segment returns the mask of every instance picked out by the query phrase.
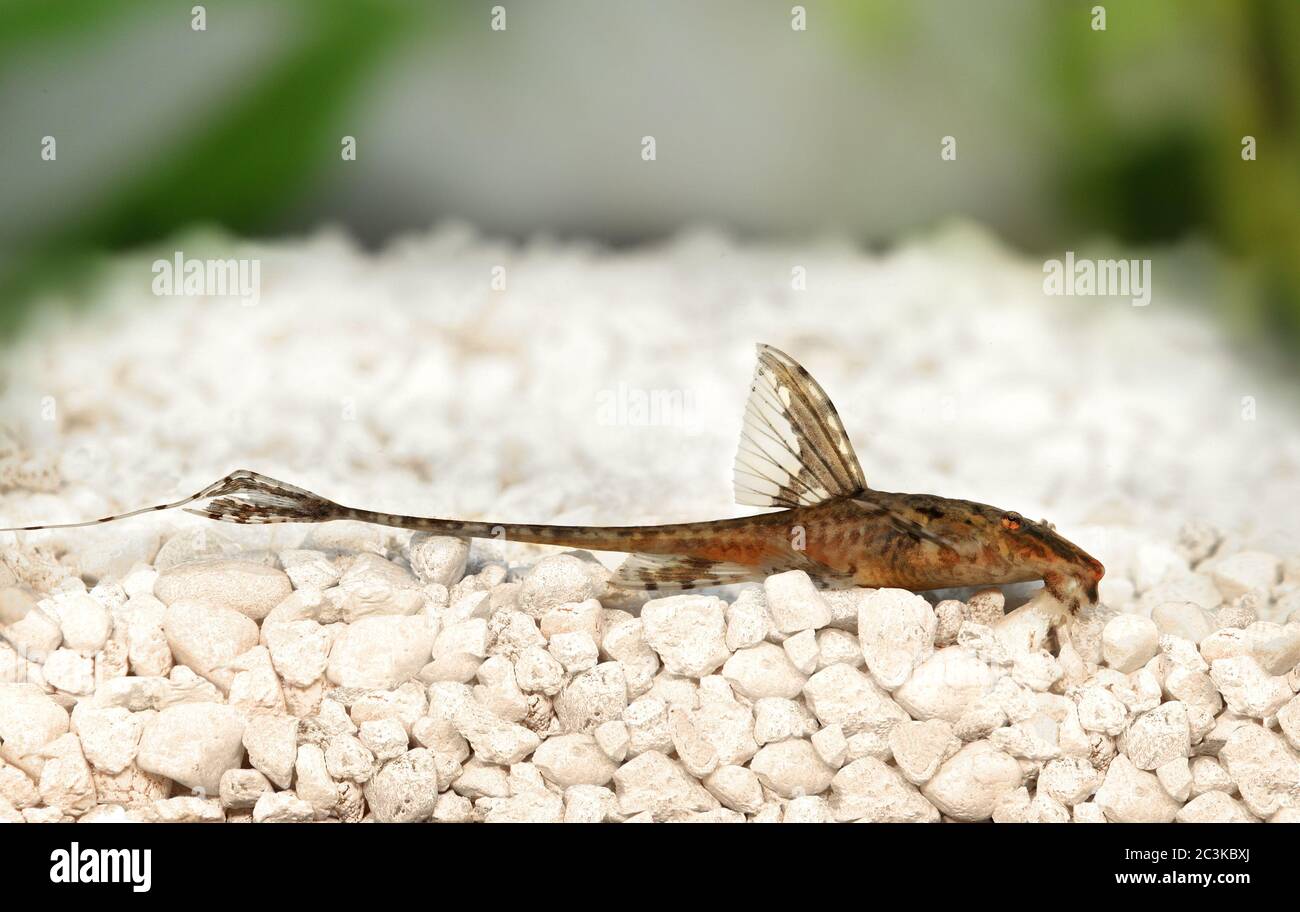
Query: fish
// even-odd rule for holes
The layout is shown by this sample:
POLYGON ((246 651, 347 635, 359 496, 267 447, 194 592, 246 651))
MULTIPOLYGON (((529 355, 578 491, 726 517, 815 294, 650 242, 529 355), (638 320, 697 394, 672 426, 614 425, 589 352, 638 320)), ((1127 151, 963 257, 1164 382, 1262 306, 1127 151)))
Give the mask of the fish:
POLYGON ((771 345, 760 344, 732 475, 736 503, 773 510, 744 517, 659 525, 609 526, 550 525, 458 520, 403 515, 345 506, 307 490, 250 470, 237 470, 187 498, 88 521, 0 529, 12 532, 97 525, 147 513, 178 508, 214 520, 239 524, 312 523, 349 520, 461 538, 487 538, 630 554, 610 579, 613 586, 631 590, 672 591, 758 581, 777 573, 802 569, 820 588, 896 588, 917 591, 1041 581, 1052 597, 1075 613, 1096 603, 1104 566, 1045 522, 1033 522, 1017 512, 980 503, 928 494, 890 492, 869 487, 847 432, 832 401, 811 374, 790 356, 771 345))

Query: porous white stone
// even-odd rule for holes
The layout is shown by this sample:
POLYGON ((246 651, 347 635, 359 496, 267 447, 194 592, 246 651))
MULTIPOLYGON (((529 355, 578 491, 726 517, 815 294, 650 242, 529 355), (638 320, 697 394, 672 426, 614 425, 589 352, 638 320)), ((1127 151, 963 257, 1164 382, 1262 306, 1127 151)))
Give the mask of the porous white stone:
POLYGON ((1127 673, 1139 669, 1157 653, 1159 644, 1159 631, 1156 625, 1149 617, 1133 614, 1120 614, 1113 618, 1105 625, 1102 635, 1102 650, 1106 664, 1118 671, 1127 673))
POLYGON ((922 785, 932 778, 944 762, 957 753, 961 745, 951 724, 941 719, 924 721, 902 721, 889 731, 889 743, 894 760, 903 776, 914 785, 922 785))
POLYGON ((242 734, 242 742, 247 752, 249 763, 255 769, 261 772, 280 789, 287 789, 291 783, 297 755, 299 720, 289 715, 265 713, 253 713, 248 718, 242 734))
POLYGON ((816 630, 828 625, 831 620, 831 609, 823 599, 804 570, 792 570, 768 576, 763 587, 768 614, 777 630, 786 634, 793 634, 805 630, 816 630))
POLYGON ((569 554, 549 555, 534 564, 522 581, 518 602, 520 610, 537 620, 543 618, 548 611, 566 603, 581 602, 600 595, 597 579, 590 573, 582 560, 569 554))
POLYGON ((1119 754, 1110 763, 1103 783, 1097 792, 1096 801, 1111 822, 1122 823, 1152 823, 1169 822, 1173 820, 1180 806, 1161 786, 1156 776, 1151 773, 1138 769, 1125 755, 1119 754))
POLYGON ((819 672, 810 678, 804 688, 804 696, 809 707, 823 725, 839 725, 847 736, 867 732, 885 738, 896 724, 909 720, 903 708, 861 671, 846 665, 836 665, 819 672))
POLYGON ((893 691, 907 681, 915 667, 933 654, 937 621, 933 610, 925 599, 907 590, 886 588, 877 590, 863 598, 859 605, 858 636, 865 663, 873 679, 886 690, 893 691))
POLYGON ((154 594, 169 607, 179 601, 191 601, 233 610, 254 620, 265 618, 271 610, 292 592, 292 582, 283 571, 256 562, 240 560, 203 560, 184 563, 167 568, 160 574, 154 585, 154 594))
POLYGON ((787 739, 807 737, 820 728, 818 721, 803 701, 776 697, 765 697, 753 702, 754 739, 759 745, 787 739))
POLYGON ((84 700, 73 709, 72 726, 79 739, 86 759, 96 768, 112 774, 120 773, 134 762, 145 724, 151 716, 146 713, 134 713, 122 707, 97 707, 84 700))
POLYGON ((1253 823, 1259 821, 1238 801, 1221 791, 1210 791, 1199 796, 1182 807, 1175 816, 1178 823, 1253 823))
POLYGON ((618 766, 601 748, 593 736, 585 734, 554 735, 541 744, 534 753, 533 762, 547 780, 563 788, 578 785, 603 786, 612 779, 618 766))
POLYGON ((722 675, 737 692, 752 700, 768 697, 794 698, 801 692, 807 679, 790 661, 785 651, 773 643, 764 642, 754 646, 741 649, 726 659, 722 669, 722 675))
POLYGON ((237 656, 257 645, 260 636, 257 624, 244 613, 217 603, 183 598, 172 600, 168 605, 162 628, 175 660, 220 687, 223 691, 228 690, 236 673, 226 666, 237 656))
POLYGON ((1002 794, 1020 787, 1023 780, 1023 772, 1017 760, 986 741, 981 740, 968 743, 941 765, 938 771, 921 789, 922 795, 941 812, 955 820, 967 822, 981 821, 991 818, 995 804, 1002 794))
POLYGON ((1209 675, 1230 710, 1241 715, 1261 719, 1275 715, 1293 696, 1286 677, 1268 675, 1252 656, 1236 656, 1212 661, 1209 675))
POLYGON ((993 687, 996 676, 991 668, 963 646, 952 646, 937 651, 914 669, 909 679, 893 693, 894 698, 914 719, 923 720, 937 718, 956 723, 969 706, 993 687))
POLYGON ((651 600, 643 606, 641 614, 645 640, 659 656, 666 670, 675 675, 698 678, 711 673, 727 661, 729 654, 725 641, 726 625, 723 602, 715 597, 689 594, 651 600))
POLYGON ((228 809, 246 809, 254 807, 261 796, 272 790, 271 784, 263 774, 254 769, 229 769, 222 774, 219 786, 219 794, 222 806, 228 809))
POLYGON ((421 582, 452 586, 464 576, 470 548, 468 540, 446 536, 436 536, 422 532, 418 532, 411 537, 407 547, 407 555, 413 571, 421 582))
POLYGON ((1190 732, 1186 708, 1181 702, 1171 701, 1138 716, 1128 729, 1126 740, 1126 752, 1135 767, 1141 770, 1153 770, 1173 760, 1186 757, 1190 752, 1190 732))
POLYGON ((21 757, 33 752, 69 731, 69 713, 34 684, 20 683, 0 683, 0 736, 8 756, 21 757))
POLYGON ((309 822, 315 818, 315 810, 312 804, 304 800, 292 791, 274 792, 268 791, 262 793, 257 799, 253 809, 252 818, 255 823, 294 823, 309 822))
POLYGON ((377 821, 407 823, 425 820, 433 813, 441 787, 437 765, 431 753, 426 748, 414 748, 401 756, 384 764, 363 786, 365 799, 377 821))
POLYGON ((95 686, 95 665, 93 659, 82 655, 73 649, 59 648, 50 653, 47 657, 44 666, 44 676, 47 683, 57 689, 71 694, 84 695, 91 693, 95 686))
POLYGON ((1269 817, 1281 809, 1300 807, 1300 790, 1295 785, 1300 782, 1300 760, 1277 734, 1256 724, 1246 723, 1235 728, 1219 751, 1219 761, 1239 790, 1243 800, 1252 813, 1261 818, 1269 817))
POLYGON ((764 787, 785 798, 819 794, 830 786, 835 771, 823 762, 809 741, 801 739, 793 739, 765 745, 759 749, 750 763, 750 767, 764 787))
POLYGON ((1038 788, 1046 793, 1055 800, 1068 807, 1073 807, 1087 800, 1101 784, 1102 777, 1087 759, 1076 757, 1065 757, 1051 760, 1044 765, 1039 775, 1038 788))
POLYGON ((614 774, 615 788, 621 813, 631 816, 646 811, 656 819, 662 819, 674 813, 694 811, 706 811, 718 807, 719 801, 678 764, 659 751, 648 751, 624 763, 614 774))
POLYGON ((422 617, 398 616, 378 616, 364 618, 348 625, 333 642, 326 673, 330 681, 344 687, 391 689, 416 675, 430 659, 434 637, 422 617))
POLYGON ((589 731, 599 724, 619 718, 628 704, 627 683, 622 667, 617 662, 605 662, 573 678, 561 691, 555 702, 555 712, 566 731, 589 731))
POLYGON ((1225 600, 1231 600, 1249 593, 1267 594, 1279 577, 1280 561, 1276 556, 1261 551, 1241 551, 1214 562, 1211 573, 1214 582, 1225 600))
POLYGON ((225 770, 240 767, 244 753, 242 739, 246 716, 239 710, 216 703, 194 703, 166 707, 147 723, 142 734, 136 761, 142 770, 169 778, 189 789, 202 790, 211 795, 217 794, 221 775, 225 770))
POLYGON ((1175 636, 1198 644, 1215 629, 1214 621, 1207 611, 1193 602, 1166 602, 1152 608, 1151 618, 1160 633, 1175 636))

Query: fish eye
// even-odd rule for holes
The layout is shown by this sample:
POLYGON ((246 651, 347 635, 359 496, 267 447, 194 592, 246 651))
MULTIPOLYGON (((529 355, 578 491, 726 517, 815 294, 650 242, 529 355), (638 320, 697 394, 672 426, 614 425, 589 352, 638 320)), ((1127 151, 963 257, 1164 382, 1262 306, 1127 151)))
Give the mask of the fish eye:
POLYGON ((1020 531, 1024 521, 1022 517, 1018 512, 1010 511, 1003 514, 1000 520, 1002 527, 1010 531, 1020 531))

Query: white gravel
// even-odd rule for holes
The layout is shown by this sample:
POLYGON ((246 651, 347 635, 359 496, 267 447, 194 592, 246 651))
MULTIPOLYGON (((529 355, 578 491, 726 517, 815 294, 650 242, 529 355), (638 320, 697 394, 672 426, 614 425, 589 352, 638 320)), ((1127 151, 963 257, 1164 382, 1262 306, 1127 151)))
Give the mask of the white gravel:
POLYGON ((1049 518, 1107 565, 1101 610, 1066 625, 1055 604, 1018 586, 931 599, 896 590, 819 592, 797 571, 752 586, 647 600, 606 589, 608 559, 349 525, 236 528, 169 513, 98 528, 0 538, 0 820, 866 821, 1141 821, 1294 820, 1300 811, 1300 519, 1300 432, 1289 399, 1266 379, 1244 373, 1226 341, 1157 294, 1150 307, 1042 298, 1038 268, 963 230, 876 259, 834 244, 799 250, 745 248, 706 234, 626 255, 543 242, 516 250, 452 228, 367 258, 334 237, 244 252, 264 258, 261 305, 147 298, 148 259, 121 259, 106 282, 100 316, 46 325, 5 358, 0 443, 0 524, 81 518, 187 494, 239 465, 259 469, 356 504, 439 516, 616 524, 736 515, 726 482, 754 340, 772 341, 804 360, 836 399, 873 485, 977 498, 1049 518), (655 424, 606 417, 602 396, 675 389, 691 406, 655 424), (507 264, 509 292, 491 292, 486 282, 494 264, 507 264), (787 288, 791 263, 808 267, 809 291, 787 288), (1256 419, 1242 420, 1241 397, 1256 397, 1256 419))

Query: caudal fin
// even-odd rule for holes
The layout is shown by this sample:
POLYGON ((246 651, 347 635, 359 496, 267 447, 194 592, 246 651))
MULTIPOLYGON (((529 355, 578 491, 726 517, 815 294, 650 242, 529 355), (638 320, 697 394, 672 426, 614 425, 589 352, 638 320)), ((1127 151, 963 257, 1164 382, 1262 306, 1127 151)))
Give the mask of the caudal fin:
POLYGON ((86 521, 1 528, 0 532, 39 531, 49 529, 78 528, 111 522, 147 513, 179 508, 194 514, 221 521, 249 524, 285 522, 319 522, 343 517, 344 508, 309 491, 248 470, 237 470, 191 496, 174 502, 155 505, 86 521))

